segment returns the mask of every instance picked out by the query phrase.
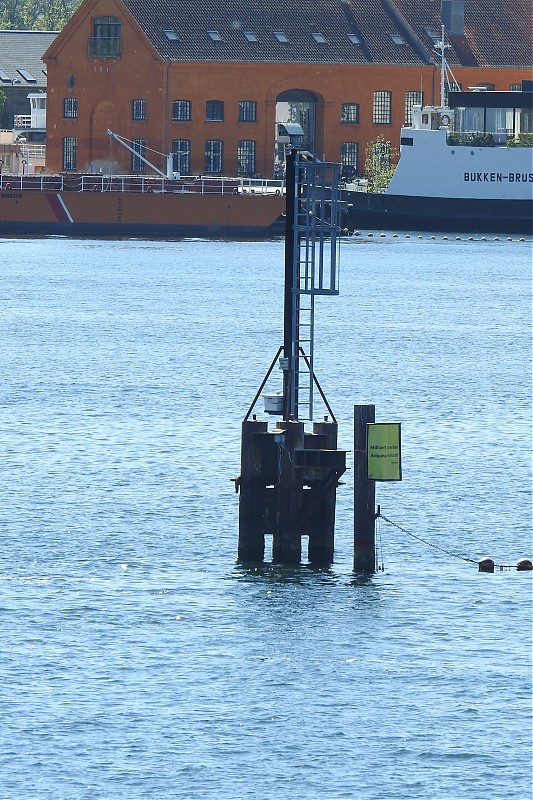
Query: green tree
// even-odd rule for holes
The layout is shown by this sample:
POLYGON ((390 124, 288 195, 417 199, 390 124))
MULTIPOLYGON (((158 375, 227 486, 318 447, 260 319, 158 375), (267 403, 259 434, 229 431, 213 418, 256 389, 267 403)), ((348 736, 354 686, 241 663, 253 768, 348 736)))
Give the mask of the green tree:
POLYGON ((70 18, 81 0, 0 0, 0 28, 6 30, 60 30, 70 18))
POLYGON ((0 90, 0 112, 1 112, 5 104, 6 100, 6 95, 2 92, 4 91, 0 90))
POLYGON ((379 136, 378 139, 368 144, 365 151, 365 174, 368 180, 368 190, 374 192, 383 192, 388 186, 394 173, 398 156, 398 152, 393 148, 390 141, 385 140, 383 136, 379 136))

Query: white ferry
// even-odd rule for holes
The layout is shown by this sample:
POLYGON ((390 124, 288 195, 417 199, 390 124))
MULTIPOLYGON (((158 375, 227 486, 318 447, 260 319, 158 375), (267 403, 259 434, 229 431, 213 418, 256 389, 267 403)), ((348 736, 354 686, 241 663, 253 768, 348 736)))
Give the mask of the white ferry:
POLYGON ((351 231, 363 227, 386 229, 518 233, 533 234, 533 81, 523 81, 522 91, 501 92, 481 90, 477 87, 472 91, 449 91, 447 105, 413 107, 412 126, 401 128, 400 159, 387 189, 381 193, 364 191, 364 187, 348 184, 342 196, 346 203, 342 223, 351 231))

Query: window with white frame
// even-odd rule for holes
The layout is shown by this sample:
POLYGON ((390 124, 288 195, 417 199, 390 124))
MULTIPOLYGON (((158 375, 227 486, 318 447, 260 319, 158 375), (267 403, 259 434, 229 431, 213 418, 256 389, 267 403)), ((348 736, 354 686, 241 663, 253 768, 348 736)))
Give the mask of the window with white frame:
POLYGON ((340 152, 341 170, 343 177, 351 178, 357 174, 358 160, 358 152, 359 146, 357 142, 342 142, 340 148, 340 152))
POLYGON ((257 105, 256 101, 239 101, 239 111, 238 118, 239 122, 257 122, 257 105))
POLYGON ((359 121, 359 105, 355 103, 342 103, 341 106, 341 123, 346 124, 357 124, 359 121))
POLYGON ((238 165, 238 174, 243 176, 252 177, 256 172, 256 142, 252 140, 239 140, 238 143, 237 157, 238 165))
POLYGON ((422 91, 409 91, 405 93, 405 116, 404 121, 406 125, 411 125, 412 121, 412 110, 414 105, 423 105, 423 95, 422 91))
POLYGON ((191 100, 174 100, 172 104, 172 121, 191 121, 191 100))
POLYGON ((392 97, 392 93, 389 91, 375 91, 373 97, 373 124, 391 124, 392 97))
POLYGON ((78 114, 78 102, 77 98, 71 97, 65 97, 64 100, 64 112, 63 114, 64 118, 68 118, 72 119, 77 118, 78 114))
POLYGON ((134 99, 132 102, 132 120, 147 120, 147 101, 144 99, 134 99))

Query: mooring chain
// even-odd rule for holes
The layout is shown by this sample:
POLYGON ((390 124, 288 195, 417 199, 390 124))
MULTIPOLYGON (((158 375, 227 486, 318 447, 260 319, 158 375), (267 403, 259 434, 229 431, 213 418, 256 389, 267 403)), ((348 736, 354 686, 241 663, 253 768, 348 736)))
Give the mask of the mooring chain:
MULTIPOLYGON (((451 556, 467 562, 477 564, 478 560, 457 554, 438 545, 428 541, 394 522, 388 518, 379 511, 377 518, 382 519, 394 527, 406 534, 430 547, 431 547, 451 556)), ((508 565, 496 565, 500 570, 507 569, 512 569, 515 567, 508 565)))

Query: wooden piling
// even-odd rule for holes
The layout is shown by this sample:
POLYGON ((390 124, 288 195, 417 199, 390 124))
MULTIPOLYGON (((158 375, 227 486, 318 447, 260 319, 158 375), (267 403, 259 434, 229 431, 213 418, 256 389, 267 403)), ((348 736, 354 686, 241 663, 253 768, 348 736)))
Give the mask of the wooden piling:
POLYGON ((376 568, 375 523, 375 481, 367 479, 367 423, 375 423, 375 405, 356 405, 354 409, 354 572, 368 574, 374 573, 376 568))
POLYGON ((311 434, 305 434, 303 421, 279 421, 273 429, 268 430, 267 423, 254 420, 242 422, 241 475, 236 480, 236 487, 240 491, 239 514, 239 538, 238 557, 241 562, 262 562, 264 558, 264 535, 271 534, 273 538, 273 562, 294 566, 301 562, 301 537, 309 536, 308 560, 315 566, 329 565, 333 559, 336 492, 339 479, 346 469, 346 451, 337 450, 337 424, 331 422, 315 423, 311 434))
POLYGON ((263 508, 265 501, 265 482, 263 478, 262 451, 259 438, 267 432, 268 426, 267 422, 252 420, 242 422, 241 457, 241 471, 237 487, 240 492, 239 509, 239 531, 238 560, 245 562, 262 562, 264 558, 264 531, 263 514, 258 513, 258 507, 263 508))

